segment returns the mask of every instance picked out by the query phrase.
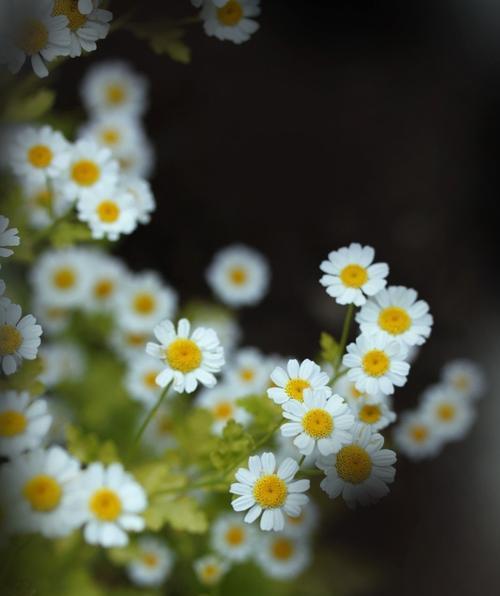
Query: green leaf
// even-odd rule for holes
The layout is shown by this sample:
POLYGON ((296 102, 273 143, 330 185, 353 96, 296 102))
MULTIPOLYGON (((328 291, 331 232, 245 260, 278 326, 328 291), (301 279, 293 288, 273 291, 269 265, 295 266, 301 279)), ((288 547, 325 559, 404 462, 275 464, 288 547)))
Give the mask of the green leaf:
POLYGON ((43 369, 43 364, 40 358, 30 361, 23 361, 20 367, 16 373, 0 380, 0 390, 4 391, 9 389, 17 391, 27 391, 32 396, 36 396, 41 395, 44 391, 44 386, 41 382, 37 380, 43 369))
POLYGON ((75 426, 69 424, 66 430, 67 446, 69 451, 78 459, 84 463, 89 463, 93 461, 99 461, 106 464, 119 461, 116 448, 112 441, 107 441, 101 442, 96 433, 85 433, 75 426))
POLYGON ((51 90, 44 88, 25 98, 13 97, 7 106, 4 115, 5 120, 12 122, 21 122, 35 120, 47 113, 53 106, 55 99, 55 93, 51 90))
POLYGON ((187 480, 186 476, 178 473, 172 472, 164 461, 147 462, 139 466, 132 470, 134 476, 148 494, 181 489, 187 484, 187 480))
POLYGON ((108 556, 111 561, 117 565, 122 566, 127 564, 131 561, 139 557, 139 550, 136 544, 130 542, 127 546, 123 547, 111 548, 106 551, 108 556))
POLYGON ((69 222, 65 221, 57 224, 50 236, 50 241, 55 248, 63 248, 82 241, 92 241, 92 236, 89 227, 85 224, 77 222, 69 222))
POLYGON ((254 446, 254 441, 252 436, 246 431, 242 425, 231 419, 223 429, 223 434, 217 441, 214 449, 211 455, 211 460, 213 465, 216 469, 221 471, 228 470, 235 466, 251 452, 254 446))
POLYGON ((338 357, 339 349, 339 345, 332 335, 322 331, 320 339, 321 353, 321 359, 325 362, 334 363, 338 357))
POLYGON ((264 433, 271 430, 277 423, 281 417, 282 413, 281 407, 276 404, 265 394, 257 394, 243 397, 237 400, 237 404, 244 408, 248 412, 252 415, 253 421, 252 427, 259 433, 264 433))
POLYGON ((198 534, 206 532, 208 528, 208 521, 206 515, 200 508, 198 504, 194 498, 187 496, 175 499, 168 495, 157 495, 151 499, 147 510, 144 515, 147 527, 154 531, 158 531, 167 523, 175 530, 198 534))
POLYGON ((177 26, 171 20, 164 20, 162 21, 144 24, 132 24, 127 27, 140 39, 144 39, 148 40, 151 48, 156 54, 166 54, 173 60, 185 64, 190 62, 191 57, 191 53, 190 49, 183 40, 185 33, 184 29, 177 26))

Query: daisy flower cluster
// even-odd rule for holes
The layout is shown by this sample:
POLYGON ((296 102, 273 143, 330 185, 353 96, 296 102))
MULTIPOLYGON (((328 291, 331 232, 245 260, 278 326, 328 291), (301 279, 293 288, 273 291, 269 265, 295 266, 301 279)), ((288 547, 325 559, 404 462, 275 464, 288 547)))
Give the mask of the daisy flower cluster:
POLYGON ((140 119, 147 104, 147 85, 143 77, 133 72, 125 62, 104 62, 89 69, 82 83, 82 98, 91 118, 79 131, 73 142, 68 141, 63 134, 48 125, 14 127, 3 141, 4 162, 19 180, 31 228, 43 230, 61 218, 68 220, 75 215, 89 226, 92 238, 116 241, 120 236, 132 233, 139 224, 147 223, 155 207, 155 200, 147 178, 152 173, 153 153, 140 119))
POLYGON ((205 31, 208 36, 215 37, 222 41, 231 41, 236 44, 240 44, 249 40, 251 36, 259 29, 259 25, 254 19, 260 15, 260 0, 191 0, 194 7, 201 7, 200 16, 205 31))

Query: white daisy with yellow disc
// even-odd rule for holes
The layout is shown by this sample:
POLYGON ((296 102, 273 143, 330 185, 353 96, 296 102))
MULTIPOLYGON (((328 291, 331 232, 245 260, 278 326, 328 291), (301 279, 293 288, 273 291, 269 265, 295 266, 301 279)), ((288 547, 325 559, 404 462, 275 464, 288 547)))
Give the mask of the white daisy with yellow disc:
POLYGON ((26 212, 30 226, 35 229, 42 229, 48 227, 57 219, 68 213, 71 208, 71 203, 67 201, 61 190, 57 185, 46 183, 33 183, 25 182, 23 185, 23 198, 25 202, 26 212))
POLYGON ((122 328, 118 326, 112 332, 109 339, 109 344, 119 358, 128 363, 143 354, 147 344, 150 339, 151 335, 149 331, 138 331, 131 329, 122 328))
POLYGON ((355 342, 347 345, 347 351, 342 360, 343 365, 348 368, 347 378, 354 383, 357 390, 375 396, 379 394, 389 395, 394 393, 394 387, 401 387, 405 385, 411 367, 405 360, 407 351, 397 341, 388 341, 373 336, 359 335, 355 342))
POLYGON ((128 576, 133 583, 139 586, 160 586, 167 580, 171 573, 174 561, 174 555, 170 548, 166 545, 164 541, 152 536, 146 536, 138 539, 136 546, 137 550, 137 555, 126 566, 126 571, 128 576))
POLYGON ((237 397, 264 392, 268 386, 270 369, 269 360, 256 348, 249 347, 242 348, 236 352, 229 365, 225 376, 228 383, 232 388, 237 397))
POLYGON ((223 576, 229 571, 230 563, 226 560, 216 555, 208 554, 194 561, 193 568, 200 583, 206 586, 214 586, 219 583, 223 576))
POLYGON ((132 147, 137 143, 142 132, 141 126, 138 120, 128 114, 118 112, 95 116, 81 128, 79 132, 79 137, 92 140, 98 144, 106 147, 111 150, 115 157, 121 151, 125 151, 132 147))
POLYGON ((325 472, 325 478, 321 481, 320 486, 332 499, 341 495, 349 507, 354 508, 356 504, 367 505, 377 501, 389 493, 388 484, 394 482, 396 455, 392 450, 383 449, 384 440, 383 436, 377 433, 373 433, 367 428, 360 425, 356 425, 350 442, 342 447, 337 453, 327 456, 321 456, 316 463, 317 467, 325 472))
POLYGON ((243 521, 252 523, 260 517, 260 529, 267 531, 282 531, 285 524, 284 514, 295 516, 300 515, 301 509, 308 501, 308 496, 304 494, 310 488, 310 481, 307 479, 293 480, 299 468, 297 461, 292 458, 286 458, 278 467, 274 454, 267 452, 261 455, 251 456, 248 461, 248 469, 240 468, 235 475, 237 482, 231 485, 230 492, 238 497, 232 501, 232 508, 238 512, 247 511, 243 521))
POLYGON ((191 325, 187 319, 182 319, 178 322, 177 329, 171 321, 165 320, 154 328, 154 334, 160 344, 151 342, 147 344, 146 352, 164 363, 163 370, 157 377, 156 381, 161 387, 165 387, 171 382, 174 390, 179 393, 191 393, 195 391, 199 384, 209 387, 214 387, 217 382, 215 374, 219 373, 225 362, 223 349, 215 332, 211 329, 199 327, 191 331, 191 325))
POLYGON ((267 395, 277 404, 284 404, 290 400, 303 401, 304 390, 309 389, 316 392, 328 390, 329 377, 317 364, 308 359, 301 362, 295 359, 290 359, 286 366, 286 370, 281 367, 276 367, 271 374, 271 381, 275 385, 267 390, 267 395))
POLYGON ((96 251, 89 254, 91 270, 89 285, 89 295, 84 308, 91 311, 114 311, 117 299, 127 278, 127 271, 122 261, 102 251, 96 251))
POLYGON ((213 419, 212 432, 217 435, 221 435, 227 423, 232 420, 244 426, 250 422, 251 418, 250 414, 243 408, 237 404, 237 395, 230 385, 224 384, 218 384, 215 388, 202 390, 198 395, 195 402, 196 405, 207 410, 211 413, 213 419))
POLYGON ((83 352, 80 346, 76 343, 66 340, 61 340, 50 343, 44 342, 41 346, 38 353, 38 359, 42 367, 42 370, 37 379, 42 382, 46 388, 51 388, 55 387, 62 382, 76 382, 81 379, 86 369, 86 360, 83 352))
POLYGON ((283 404, 283 416, 290 421, 281 426, 281 434, 286 437, 295 437, 293 442, 302 455, 309 455, 317 450, 320 454, 327 455, 338 451, 342 445, 350 440, 354 418, 348 405, 343 398, 337 395, 332 395, 331 390, 314 391, 306 388, 303 393, 303 401, 292 399, 283 404))
POLYGON ((52 418, 48 412, 47 403, 44 399, 31 400, 28 392, 18 392, 10 390, 0 394, 0 455, 11 458, 27 450, 31 450, 40 446, 44 440, 49 430, 52 418))
POLYGON ((37 324, 34 316, 30 314, 23 316, 21 307, 17 304, 9 303, 0 306, 0 367, 4 374, 9 375, 13 374, 20 366, 23 360, 35 360, 41 341, 42 330, 41 326, 37 324))
POLYGON ((410 459, 416 461, 437 456, 443 445, 443 439, 436 429, 431 418, 424 412, 420 410, 405 412, 401 415, 393 432, 393 437, 395 445, 397 451, 403 454, 410 459))
POLYGON ((429 307, 426 301, 418 300, 418 295, 416 291, 402 286, 391 286, 386 289, 382 290, 365 304, 357 315, 356 320, 359 324, 362 333, 379 337, 386 340, 397 340, 407 347, 424 344, 430 335, 433 323, 433 317, 429 313, 429 307))
POLYGON ((236 44, 240 44, 249 40, 251 36, 259 29, 259 24, 253 19, 260 15, 260 0, 227 0, 223 2, 219 0, 204 0, 202 9, 200 15, 203 21, 205 31, 209 36, 213 36, 222 41, 229 40, 236 44))
POLYGON ((384 398, 383 394, 367 396, 368 394, 361 392, 357 389, 354 382, 349 380, 346 373, 348 369, 341 369, 342 374, 337 380, 333 386, 333 391, 344 398, 353 409, 359 400, 369 397, 372 402, 383 400, 384 398))
POLYGON ((351 404, 351 409, 355 417, 356 422, 369 428, 374 432, 382 430, 391 424, 396 420, 396 415, 390 406, 387 396, 383 396, 372 399, 370 396, 362 397, 351 404))
POLYGON ((310 499, 309 502, 303 507, 299 516, 294 517, 286 515, 285 518, 285 525, 283 533, 290 536, 298 538, 306 538, 313 534, 318 525, 319 519, 319 510, 317 505, 310 499))
POLYGON ((469 399, 476 399, 480 397, 484 391, 486 384, 483 370, 473 361, 465 359, 458 359, 450 362, 445 365, 442 370, 441 376, 443 383, 451 388, 456 392, 469 399))
POLYGON ((142 353, 136 358, 132 359, 126 373, 124 385, 131 398, 144 404, 149 407, 153 406, 156 402, 161 392, 160 386, 156 383, 156 379, 163 369, 163 365, 161 361, 146 354, 142 353))
POLYGON ((210 543, 215 552, 224 558, 231 561, 240 562, 247 560, 252 556, 255 547, 257 534, 254 527, 245 523, 241 515, 234 513, 226 513, 220 515, 213 523, 210 532, 210 543))
POLYGON ((326 289, 327 293, 340 305, 351 304, 362 306, 366 301, 366 296, 373 296, 385 287, 389 269, 387 263, 373 263, 375 253, 373 248, 369 246, 363 246, 358 243, 351 243, 349 247, 344 247, 329 253, 328 260, 321 262, 320 269, 326 274, 321 277, 320 282, 326 289))
POLYGON ((18 235, 18 228, 9 228, 9 219, 2 215, 0 215, 0 257, 4 258, 8 257, 12 255, 14 251, 9 247, 19 246, 20 242, 20 239, 18 235))
POLYGON ((464 438, 468 432, 476 416, 475 411, 471 404, 470 400, 456 392, 448 386, 444 385, 437 385, 426 390, 423 395, 420 407, 422 411, 427 415, 437 433, 446 441, 456 441, 464 438))
POLYGON ((146 180, 140 177, 131 175, 133 176, 127 176, 123 182, 123 187, 127 192, 133 196, 138 220, 142 224, 150 223, 151 215, 156 209, 156 204, 150 183, 146 180))
POLYGON ((290 580, 295 578, 303 572, 307 568, 311 561, 311 549, 306 536, 292 536, 289 534, 281 533, 261 535, 256 551, 256 561, 259 566, 267 576, 280 580, 290 580))
POLYGON ((89 465, 82 473, 80 479, 80 502, 85 514, 84 537, 87 543, 99 545, 106 547, 119 547, 127 545, 129 540, 128 532, 141 532, 145 527, 145 522, 142 514, 146 508, 147 502, 146 494, 140 484, 136 482, 132 475, 124 470, 122 465, 117 463, 112 464, 107 467, 97 462, 89 465))

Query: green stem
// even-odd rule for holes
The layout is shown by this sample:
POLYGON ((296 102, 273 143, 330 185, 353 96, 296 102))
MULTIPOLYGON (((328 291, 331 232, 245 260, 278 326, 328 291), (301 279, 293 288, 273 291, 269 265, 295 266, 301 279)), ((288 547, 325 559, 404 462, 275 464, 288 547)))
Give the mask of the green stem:
POLYGON ((163 401, 167 395, 170 384, 167 384, 162 391, 156 403, 152 408, 144 420, 134 438, 132 445, 132 452, 136 448, 147 427, 161 406, 163 401))
POLYGON ((306 456, 304 455, 302 455, 299 461, 299 468, 301 467, 304 461, 306 456))
POLYGON ((312 468, 314 469, 302 469, 301 468, 300 473, 307 476, 320 476, 324 474, 321 470, 312 468))
POLYGON ((335 365, 335 374, 338 373, 345 350, 347 342, 349 335, 351 325, 353 320, 355 308, 353 304, 349 304, 346 315, 344 320, 342 334, 339 346, 339 350, 335 365))

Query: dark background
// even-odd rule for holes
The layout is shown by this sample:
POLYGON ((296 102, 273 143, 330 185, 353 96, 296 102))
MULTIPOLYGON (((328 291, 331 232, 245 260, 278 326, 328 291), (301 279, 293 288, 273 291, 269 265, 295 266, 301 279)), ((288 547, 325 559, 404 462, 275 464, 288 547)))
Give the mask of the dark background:
MULTIPOLYGON (((498 219, 494 214, 500 183, 497 171, 500 96, 500 10, 490 0, 460 0, 445 2, 275 0, 264 3, 260 31, 242 47, 208 37, 195 25, 186 37, 193 51, 193 63, 184 67, 152 52, 125 32, 110 36, 88 60, 66 66, 62 104, 75 105, 79 79, 91 61, 124 57, 149 78, 152 94, 146 124, 157 153, 156 171, 152 181, 159 207, 152 221, 124 242, 120 251, 132 267, 158 269, 185 299, 210 296, 203 274, 214 252, 232 242, 249 243, 270 259, 273 274, 272 291, 260 307, 241 313, 246 344, 285 355, 314 356, 321 329, 338 333, 343 313, 319 286, 319 262, 332 250, 356 240, 375 246, 378 259, 390 263, 390 283, 415 287, 430 304, 435 320, 434 334, 419 358, 407 387, 397 395, 398 408, 412 407, 419 393, 437 379, 442 364, 461 355, 478 360, 485 368, 491 385, 470 438, 450 447, 435 461, 419 464, 401 461, 392 494, 378 506, 348 514, 324 528, 322 540, 379 565, 383 563, 387 571, 379 596, 437 594, 498 594, 500 529, 499 425, 500 413, 495 390, 499 345, 497 238, 498 219)), ((144 10, 186 16, 190 4, 185 0, 166 4, 144 3, 144 10)))

